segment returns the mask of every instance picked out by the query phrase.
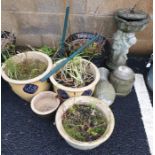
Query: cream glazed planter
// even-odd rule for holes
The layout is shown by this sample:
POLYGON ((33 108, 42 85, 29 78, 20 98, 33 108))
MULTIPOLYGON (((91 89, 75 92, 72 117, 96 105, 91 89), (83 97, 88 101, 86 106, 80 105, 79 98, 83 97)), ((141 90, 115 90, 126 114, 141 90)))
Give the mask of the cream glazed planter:
MULTIPOLYGON (((50 81, 51 81, 54 87, 54 91, 63 99, 67 99, 71 97, 80 96, 92 96, 96 86, 100 79, 100 74, 98 68, 91 62, 85 59, 83 59, 81 60, 87 63, 91 63, 90 64, 89 72, 93 74, 94 74, 95 78, 93 82, 87 86, 80 88, 75 88, 67 87, 59 83, 54 79, 54 75, 50 77, 50 81)), ((64 60, 65 59, 61 60, 60 60, 54 64, 54 66, 64 60)))
POLYGON ((40 81, 41 79, 49 73, 52 68, 52 61, 50 57, 45 54, 41 53, 42 52, 33 51, 29 51, 25 53, 21 53, 16 55, 10 58, 14 61, 18 63, 22 61, 24 61, 24 59, 28 58, 32 59, 33 58, 35 60, 39 60, 47 64, 47 68, 43 73, 36 77, 32 79, 26 80, 15 80, 8 77, 4 70, 5 66, 6 66, 5 63, 2 65, 2 76, 4 80, 8 82, 14 92, 15 93, 23 99, 29 102, 30 102, 33 97, 40 92, 44 91, 49 90, 50 85, 47 81, 43 82, 40 81))
POLYGON ((96 98, 88 96, 81 96, 79 97, 73 97, 65 101, 59 108, 56 114, 55 120, 57 129, 59 133, 65 140, 68 144, 77 149, 82 150, 88 150, 93 149, 105 142, 111 135, 113 131, 115 123, 115 121, 114 116, 111 110, 107 104, 100 100, 96 98), (83 142, 76 140, 67 134, 62 124, 62 117, 65 112, 75 104, 87 104, 85 105, 95 104, 96 108, 100 109, 103 113, 104 114, 108 124, 107 128, 105 132, 101 137, 94 141, 90 142, 83 142))

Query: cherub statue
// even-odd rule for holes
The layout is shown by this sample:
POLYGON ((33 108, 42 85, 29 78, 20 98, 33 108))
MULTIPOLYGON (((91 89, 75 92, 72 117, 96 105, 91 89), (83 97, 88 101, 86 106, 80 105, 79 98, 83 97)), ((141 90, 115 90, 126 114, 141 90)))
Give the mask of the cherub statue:
POLYGON ((112 48, 111 52, 110 63, 112 68, 115 68, 121 65, 126 65, 127 57, 128 51, 129 53, 129 48, 136 43, 137 40, 135 36, 135 33, 126 33, 122 31, 119 30, 114 34, 112 48))

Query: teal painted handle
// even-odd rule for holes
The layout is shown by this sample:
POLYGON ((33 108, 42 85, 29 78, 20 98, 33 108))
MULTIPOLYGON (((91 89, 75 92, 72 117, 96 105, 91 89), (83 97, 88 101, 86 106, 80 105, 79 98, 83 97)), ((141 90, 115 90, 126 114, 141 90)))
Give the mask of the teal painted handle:
POLYGON ((98 37, 98 36, 99 35, 95 36, 90 40, 86 42, 87 43, 82 46, 67 58, 58 64, 44 77, 39 81, 42 81, 43 82, 47 80, 47 79, 58 71, 73 58, 78 54, 81 52, 87 47, 95 41, 98 37))
POLYGON ((60 48, 63 49, 64 48, 64 44, 67 30, 68 23, 68 19, 70 10, 70 8, 68 5, 66 8, 66 12, 64 22, 63 32, 62 37, 60 43, 60 48))

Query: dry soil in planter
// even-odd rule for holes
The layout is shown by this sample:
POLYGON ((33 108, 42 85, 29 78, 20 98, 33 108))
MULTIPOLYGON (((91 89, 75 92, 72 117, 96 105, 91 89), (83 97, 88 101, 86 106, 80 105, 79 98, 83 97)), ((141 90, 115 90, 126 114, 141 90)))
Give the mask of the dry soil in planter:
POLYGON ((43 81, 39 81, 50 72, 52 68, 52 62, 51 58, 47 56, 47 55, 40 52, 34 51, 26 51, 28 52, 18 54, 9 58, 2 66, 2 76, 4 80, 8 82, 14 92, 23 99, 29 102, 30 102, 33 97, 40 92, 49 90, 50 85, 47 81, 41 82, 43 81), (9 63, 8 61, 9 59, 9 63))
POLYGON ((6 62, 6 64, 5 71, 9 78, 17 80, 26 80, 34 78, 38 76, 44 72, 47 68, 47 65, 43 62, 39 60, 27 59, 24 60, 24 61, 17 63, 10 59, 9 58, 6 62))
MULTIPOLYGON (((95 87, 98 82, 100 78, 99 70, 98 69, 94 64, 87 60, 83 59, 82 58, 82 63, 87 64, 87 65, 86 69, 82 64, 82 67, 80 67, 81 63, 75 65, 76 67, 72 69, 70 69, 70 73, 72 73, 73 70, 76 70, 75 73, 77 73, 77 67, 78 67, 79 71, 80 70, 85 70, 82 75, 81 72, 81 71, 78 72, 79 74, 80 72, 80 76, 78 76, 76 75, 76 78, 72 78, 71 80, 75 80, 74 83, 72 82, 70 83, 70 78, 67 78, 66 75, 66 73, 64 77, 65 79, 66 77, 68 82, 67 83, 67 84, 71 84, 73 83, 74 85, 75 86, 71 85, 66 86, 61 82, 64 82, 63 78, 59 79, 56 78, 56 75, 51 76, 50 79, 54 86, 54 92, 56 92, 63 100, 67 99, 71 97, 84 95, 88 95, 90 96, 93 94, 95 87), (89 77, 93 77, 92 80, 93 78, 92 82, 89 83, 88 80, 84 80, 87 78, 86 77, 89 79, 91 78, 89 77), (86 76, 86 73, 88 75, 88 74, 91 75, 91 76, 86 76), (83 78, 84 76, 85 78, 83 78)), ((55 66, 64 60, 63 58, 62 60, 58 61, 54 66, 55 66)), ((64 68, 61 69, 62 73, 61 75, 64 75, 63 72, 64 68)), ((64 66, 66 68, 70 62, 64 66)), ((64 69, 66 70, 68 69, 64 69)))
MULTIPOLYGON (((105 62, 109 56, 110 51, 111 47, 109 41, 103 36, 99 35, 99 36, 95 42, 88 47, 83 51, 79 55, 86 59, 91 61, 92 62, 97 66, 99 67, 103 66, 105 62)), ((85 32, 79 32, 77 33, 71 34, 66 40, 66 46, 67 46, 69 50, 64 53, 65 56, 69 56, 74 50, 76 50, 86 43, 86 41, 90 40, 96 35, 95 33, 85 32)))
POLYGON ((55 75, 55 79, 56 81, 64 86, 74 88, 79 88, 87 86, 93 82, 95 77, 94 76, 90 71, 90 63, 88 62, 83 61, 81 57, 76 57, 67 64, 55 75))

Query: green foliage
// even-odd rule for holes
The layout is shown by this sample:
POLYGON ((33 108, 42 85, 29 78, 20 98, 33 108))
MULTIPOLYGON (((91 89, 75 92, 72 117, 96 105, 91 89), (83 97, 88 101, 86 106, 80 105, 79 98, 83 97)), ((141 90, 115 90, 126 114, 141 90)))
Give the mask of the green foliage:
POLYGON ((73 127, 68 125, 69 124, 64 124, 64 127, 67 133, 69 133, 70 136, 76 139, 81 141, 85 141, 85 139, 83 135, 83 133, 77 132, 76 133, 75 128, 78 129, 78 127, 74 127, 73 129, 73 127))
POLYGON ((46 45, 43 46, 37 50, 39 51, 45 54, 46 54, 51 57, 54 55, 57 50, 56 48, 51 48, 46 45))
MULTIPOLYGON (((101 50, 99 46, 95 43, 92 44, 88 46, 90 47, 85 48, 79 55, 80 56, 83 58, 85 58, 89 60, 90 60, 95 57, 101 55, 101 51, 100 53, 101 50)), ((74 51, 75 50, 76 50, 77 49, 80 47, 79 45, 75 47, 71 47, 74 49, 73 51, 72 49, 70 53, 71 55, 74 51)))
POLYGON ((89 68, 90 70, 89 65, 91 63, 85 62, 84 63, 81 57, 76 57, 74 58, 69 62, 56 74, 55 78, 57 81, 58 82, 66 86, 71 87, 82 87, 87 85, 91 83, 94 79, 94 75, 90 73, 89 72, 89 68))
POLYGON ((101 136, 103 135, 106 130, 107 126, 107 122, 102 112, 93 105, 85 105, 83 104, 77 105, 78 104, 74 105, 70 108, 64 113, 62 123, 66 133, 72 137, 77 140, 86 142, 88 141, 92 141, 97 139, 101 136))
POLYGON ((11 59, 7 59, 5 62, 6 65, 5 70, 5 71, 9 78, 10 77, 12 79, 17 79, 18 77, 17 78, 18 75, 17 64, 12 61, 11 59))
POLYGON ((5 61, 5 69, 4 69, 9 78, 17 80, 26 80, 34 78, 38 76, 46 70, 47 66, 46 64, 38 60, 29 59, 25 59, 23 62, 17 63, 15 62, 10 58, 5 61))
POLYGON ((11 44, 7 44, 5 48, 3 50, 2 48, 1 54, 1 58, 2 62, 6 61, 8 59, 12 56, 16 54, 15 49, 15 45, 11 44))

